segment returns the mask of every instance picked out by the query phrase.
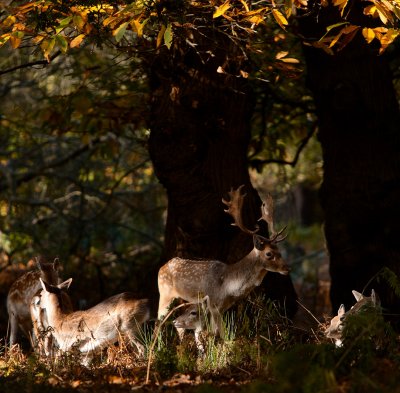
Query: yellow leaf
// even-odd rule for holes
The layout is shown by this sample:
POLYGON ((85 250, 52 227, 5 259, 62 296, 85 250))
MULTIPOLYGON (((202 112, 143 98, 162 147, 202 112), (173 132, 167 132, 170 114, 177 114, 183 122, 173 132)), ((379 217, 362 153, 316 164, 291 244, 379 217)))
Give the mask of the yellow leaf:
POLYGON ((284 29, 285 29, 285 26, 288 25, 288 21, 287 20, 284 16, 280 11, 276 9, 272 9, 272 13, 275 19, 280 26, 284 29))
POLYGON ((298 59, 294 58, 283 58, 279 60, 286 63, 297 64, 301 62, 298 59))
POLYGON ((342 17, 348 2, 348 0, 332 0, 332 3, 333 5, 338 7, 341 12, 342 17))
POLYGON ((139 38, 143 36, 143 31, 148 19, 145 19, 141 24, 140 19, 133 19, 130 23, 133 28, 135 29, 137 34, 139 38))
POLYGON ((278 52, 275 57, 277 59, 281 59, 286 56, 287 56, 289 52, 287 51, 280 51, 282 52, 278 52))
POLYGON ((362 33, 368 44, 369 43, 375 38, 375 33, 374 33, 373 29, 369 28, 363 28, 362 33))
POLYGON ((247 13, 248 11, 249 13, 249 8, 248 4, 243 0, 240 0, 240 1, 244 7, 247 13))
POLYGON ((225 14, 225 13, 231 6, 229 0, 217 8, 213 15, 213 18, 216 18, 225 14))
POLYGON ((13 32, 10 37, 10 41, 13 48, 15 49, 19 47, 22 41, 23 36, 24 38, 24 33, 19 31, 15 32, 13 32))
POLYGON ((399 34, 399 32, 393 29, 388 29, 387 33, 383 35, 382 36, 380 40, 381 46, 380 51, 379 49, 379 54, 382 54, 385 50, 394 40, 399 34))
POLYGON ((85 36, 85 34, 79 34, 78 36, 73 39, 70 43, 70 47, 72 48, 80 46, 80 45, 83 40, 85 36))
POLYGON ((166 28, 166 27, 167 26, 163 25, 158 33, 157 37, 156 46, 157 48, 160 47, 161 44, 163 39, 166 28))
POLYGON ((377 11, 377 9, 375 5, 370 5, 366 7, 365 7, 363 12, 365 16, 366 15, 369 15, 374 18, 378 16, 377 11))
POLYGON ((332 48, 338 41, 339 40, 343 33, 341 30, 332 40, 330 44, 329 43, 329 48, 332 48))
POLYGON ((263 22, 264 20, 264 18, 260 15, 254 15, 256 16, 252 16, 246 19, 249 22, 253 24, 257 25, 263 22))
POLYGON ((2 23, 2 26, 5 28, 11 27, 16 21, 16 17, 12 15, 8 16, 2 23))
POLYGON ((41 48, 43 52, 44 56, 47 60, 49 63, 50 61, 50 54, 54 47, 55 43, 55 37, 53 37, 47 40, 43 40, 41 44, 41 48))

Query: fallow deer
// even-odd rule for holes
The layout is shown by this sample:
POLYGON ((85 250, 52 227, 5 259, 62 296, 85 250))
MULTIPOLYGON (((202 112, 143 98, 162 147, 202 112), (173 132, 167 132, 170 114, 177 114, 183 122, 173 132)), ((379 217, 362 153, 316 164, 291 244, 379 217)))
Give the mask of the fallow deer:
POLYGON ((18 330, 21 330, 27 338, 31 340, 32 345, 35 345, 36 338, 32 335, 32 322, 30 312, 30 306, 32 299, 41 289, 40 278, 52 284, 58 284, 59 276, 58 277, 59 263, 57 258, 52 263, 40 262, 37 258, 37 270, 27 272, 14 282, 10 288, 7 298, 7 309, 9 317, 10 331, 9 344, 11 346, 17 343, 18 330))
POLYGON ((53 335, 61 352, 67 352, 76 348, 83 356, 83 364, 89 364, 94 354, 109 345, 128 339, 137 347, 139 355, 143 355, 144 351, 143 345, 139 342, 136 336, 142 324, 149 319, 149 308, 147 299, 136 300, 131 293, 126 292, 115 295, 87 310, 82 311, 66 312, 63 307, 62 290, 70 285, 72 278, 56 286, 50 285, 40 279, 43 290, 41 294, 41 307, 46 309, 48 323, 53 330, 53 335))
MULTIPOLYGON (((33 326, 33 335, 36 339, 36 348, 40 354, 53 357, 57 350, 56 342, 53 336, 52 329, 49 325, 47 315, 46 309, 42 308, 41 295, 42 288, 39 293, 33 297, 30 306, 30 313, 33 326)), ((62 301, 61 303, 64 311, 69 313, 73 311, 72 303, 70 297, 65 291, 61 291, 62 301)))
POLYGON ((354 304, 348 312, 345 311, 345 307, 342 303, 338 310, 338 314, 331 319, 330 324, 325 331, 326 337, 333 339, 337 348, 342 346, 344 324, 346 319, 349 315, 353 315, 359 313, 364 308, 369 306, 378 307, 380 304, 379 300, 373 288, 370 297, 367 297, 358 292, 354 290, 352 292, 357 302, 354 304))
POLYGON ((182 314, 176 318, 173 322, 174 325, 177 329, 179 333, 185 330, 193 330, 195 338, 196 345, 200 356, 204 356, 205 352, 205 340, 204 333, 209 325, 208 312, 208 304, 209 300, 207 295, 197 304, 189 304, 182 314))
POLYGON ((267 271, 276 272, 287 275, 289 270, 280 253, 277 244, 285 238, 282 234, 283 230, 275 232, 273 228, 273 215, 272 198, 262 205, 262 219, 266 221, 272 234, 271 238, 263 237, 256 232, 260 229, 250 230, 242 223, 241 212, 245 194, 240 193, 243 186, 229 192, 230 200, 221 200, 229 208, 225 211, 233 217, 235 225, 239 227, 242 231, 253 236, 254 246, 250 253, 234 264, 227 264, 217 260, 195 260, 176 257, 170 260, 160 268, 158 275, 158 285, 160 296, 158 312, 158 320, 166 315, 170 304, 174 298, 180 298, 188 302, 197 303, 198 299, 208 295, 209 301, 209 310, 211 314, 211 327, 214 333, 223 335, 223 326, 221 314, 240 299, 246 296, 256 287, 260 285, 267 271))

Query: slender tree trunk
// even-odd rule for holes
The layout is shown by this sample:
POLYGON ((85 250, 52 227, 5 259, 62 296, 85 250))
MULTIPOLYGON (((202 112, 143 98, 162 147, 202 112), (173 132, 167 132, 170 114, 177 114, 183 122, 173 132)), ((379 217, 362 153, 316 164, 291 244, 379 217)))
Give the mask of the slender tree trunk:
MULTIPOLYGON (((244 184, 247 195, 243 212, 245 221, 251 229, 260 215, 260 199, 250 182, 247 163, 247 152, 250 135, 250 120, 253 109, 253 95, 247 79, 240 77, 240 70, 247 66, 237 47, 222 36, 199 34, 192 41, 197 43, 196 49, 182 41, 169 51, 164 47, 153 60, 151 77, 153 97, 151 108, 151 131, 149 149, 157 176, 166 189, 168 197, 168 212, 165 235, 165 252, 162 263, 174 256, 217 259, 230 263, 235 262, 252 249, 252 238, 231 225, 232 219, 226 214, 221 200, 231 188, 244 184), (220 65, 227 73, 216 72, 220 65)), ((294 311, 296 297, 290 278, 271 273, 265 280, 269 296, 281 300, 285 299, 290 312, 294 311)))
POLYGON ((334 313, 342 302, 347 308, 356 302, 351 293, 353 289, 370 293, 371 287, 378 291, 383 306, 392 312, 400 313, 399 301, 384 278, 375 279, 384 266, 399 274, 400 270, 400 229, 399 225, 400 209, 400 116, 388 64, 384 56, 378 56, 376 50, 367 45, 360 34, 345 48, 332 57, 321 50, 309 47, 305 48, 309 86, 314 95, 319 123, 319 139, 323 149, 324 175, 320 196, 325 215, 325 231, 328 249, 330 254, 331 298, 334 313))

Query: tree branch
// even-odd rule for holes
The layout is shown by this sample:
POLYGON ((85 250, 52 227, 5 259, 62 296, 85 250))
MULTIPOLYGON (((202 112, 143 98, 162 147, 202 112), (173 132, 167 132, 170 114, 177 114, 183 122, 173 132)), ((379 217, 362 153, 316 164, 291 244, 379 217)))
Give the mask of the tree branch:
POLYGON ((23 64, 7 69, 3 70, 0 71, 0 75, 13 72, 19 69, 21 69, 35 66, 39 65, 43 65, 43 69, 44 68, 53 60, 61 54, 61 51, 57 51, 55 54, 50 57, 50 61, 44 60, 40 60, 23 64))
POLYGON ((295 167, 299 159, 301 153, 304 149, 315 132, 316 127, 311 127, 308 133, 301 141, 292 161, 289 161, 281 159, 263 159, 265 160, 258 159, 254 159, 250 161, 250 165, 254 168, 259 172, 263 166, 267 164, 274 163, 282 165, 289 165, 295 167))

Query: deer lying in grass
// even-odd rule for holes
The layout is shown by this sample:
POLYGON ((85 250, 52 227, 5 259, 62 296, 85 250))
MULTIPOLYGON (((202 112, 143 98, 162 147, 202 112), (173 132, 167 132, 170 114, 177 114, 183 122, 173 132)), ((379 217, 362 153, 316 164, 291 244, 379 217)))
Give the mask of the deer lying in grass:
POLYGON ((43 290, 41 294, 41 307, 46 309, 48 323, 52 328, 54 337, 61 352, 67 352, 75 348, 84 356, 83 360, 84 364, 89 364, 94 354, 109 345, 113 344, 118 341, 122 342, 127 339, 131 341, 136 346, 139 356, 143 356, 144 350, 143 345, 137 340, 136 336, 142 324, 149 319, 149 308, 147 299, 136 300, 132 294, 127 292, 115 295, 89 309, 84 311, 66 312, 63 307, 62 290, 70 286, 72 278, 56 286, 50 285, 40 279, 43 290))
POLYGON ((371 306, 375 307, 379 307, 380 303, 374 289, 372 289, 370 298, 362 295, 362 294, 354 290, 352 292, 357 302, 356 302, 347 313, 343 304, 339 307, 337 315, 333 317, 328 327, 325 331, 326 337, 334 340, 337 347, 341 347, 342 346, 344 323, 346 319, 349 315, 353 315, 361 312, 363 308, 371 306))
POLYGON ((40 278, 54 285, 58 284, 59 280, 58 272, 59 268, 59 263, 57 258, 51 263, 45 263, 37 260, 37 270, 28 272, 23 275, 12 284, 8 293, 7 300, 7 309, 9 317, 10 331, 9 344, 11 346, 17 343, 18 330, 22 331, 26 337, 30 339, 33 347, 36 343, 36 338, 34 334, 32 337, 32 329, 33 327, 30 312, 30 306, 32 299, 41 289, 40 278))
POLYGON ((224 331, 221 314, 242 298, 246 296, 256 287, 260 285, 267 271, 276 272, 287 275, 289 270, 280 253, 277 244, 284 239, 282 233, 284 229, 276 233, 273 228, 272 198, 262 205, 262 218, 268 223, 272 236, 267 238, 257 234, 258 228, 252 231, 244 226, 241 215, 242 207, 245 195, 241 193, 242 185, 236 190, 229 192, 230 201, 222 200, 228 209, 224 210, 234 218, 234 225, 238 226, 242 231, 253 236, 254 247, 247 255, 237 262, 231 265, 215 260, 194 260, 176 257, 170 260, 160 268, 158 275, 158 285, 160 296, 158 312, 158 318, 161 319, 167 312, 170 304, 174 298, 180 298, 189 302, 196 303, 200 297, 209 296, 209 310, 211 314, 211 328, 214 333, 222 335, 224 331))
MULTIPOLYGON (((185 330, 194 330, 195 341, 200 356, 204 356, 205 352, 205 344, 204 333, 209 325, 208 312, 208 307, 209 299, 207 295, 197 304, 189 304, 182 314, 173 321, 174 326, 177 328, 178 332, 182 332, 185 330)), ((182 339, 182 335, 180 338, 182 339)))

